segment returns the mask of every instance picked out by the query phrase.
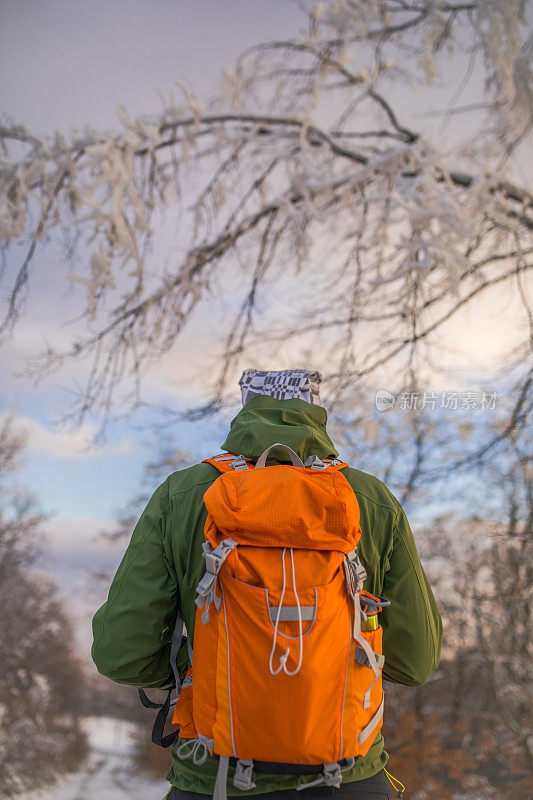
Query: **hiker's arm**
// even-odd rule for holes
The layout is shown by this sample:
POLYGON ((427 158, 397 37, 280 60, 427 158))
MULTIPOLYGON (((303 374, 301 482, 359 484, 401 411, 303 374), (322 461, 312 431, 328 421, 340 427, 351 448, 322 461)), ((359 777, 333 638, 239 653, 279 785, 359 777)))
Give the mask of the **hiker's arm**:
POLYGON ((442 638, 442 619, 426 575, 420 561, 412 533, 403 509, 399 505, 393 532, 393 548, 389 558, 390 566, 384 577, 383 593, 392 604, 382 611, 383 639, 383 651, 385 655, 384 678, 393 682, 414 686, 424 684, 439 664, 442 638))
POLYGON ((107 600, 94 616, 92 657, 100 673, 117 682, 145 688, 169 688, 174 683, 169 661, 170 647, 169 641, 178 604, 176 576, 165 548, 165 530, 168 507, 168 481, 164 481, 155 491, 137 523, 122 561, 112 582, 107 600), (161 636, 164 628, 170 628, 170 635, 161 636))

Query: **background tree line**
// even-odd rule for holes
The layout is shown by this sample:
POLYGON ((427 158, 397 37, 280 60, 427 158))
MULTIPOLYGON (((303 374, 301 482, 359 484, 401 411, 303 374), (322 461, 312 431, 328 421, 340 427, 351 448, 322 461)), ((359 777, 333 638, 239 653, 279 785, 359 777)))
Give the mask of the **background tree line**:
POLYGON ((53 781, 57 776, 78 766, 86 751, 86 741, 79 720, 85 712, 80 700, 84 687, 82 661, 75 651, 73 630, 68 616, 58 599, 53 583, 32 570, 39 551, 43 549, 42 527, 45 517, 39 510, 37 496, 13 483, 23 450, 24 438, 8 415, 0 427, 0 746, 0 796, 12 797, 53 781))

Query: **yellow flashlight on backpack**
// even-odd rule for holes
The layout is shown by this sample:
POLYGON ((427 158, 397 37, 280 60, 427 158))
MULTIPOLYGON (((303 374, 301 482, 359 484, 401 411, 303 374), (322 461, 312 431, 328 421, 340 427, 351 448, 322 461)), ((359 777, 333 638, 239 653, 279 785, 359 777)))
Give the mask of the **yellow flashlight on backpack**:
POLYGON ((373 595, 365 590, 361 590, 360 597, 361 608, 366 616, 366 621, 363 622, 361 627, 364 632, 368 632, 377 630, 379 626, 379 621, 378 614, 385 607, 391 604, 385 597, 373 595))
POLYGON ((366 621, 362 625, 362 630, 366 632, 373 631, 377 630, 379 625, 378 620, 378 615, 377 611, 369 615, 367 612, 367 617, 366 621))

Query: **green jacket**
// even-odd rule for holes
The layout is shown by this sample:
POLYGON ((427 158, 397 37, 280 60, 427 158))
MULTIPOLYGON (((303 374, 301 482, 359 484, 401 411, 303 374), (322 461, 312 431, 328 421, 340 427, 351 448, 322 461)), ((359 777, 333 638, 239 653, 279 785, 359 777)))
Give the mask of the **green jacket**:
MULTIPOLYGON (((220 473, 212 465, 203 463, 172 473, 154 492, 139 520, 111 586, 107 600, 94 616, 92 657, 100 672, 114 681, 144 688, 168 688, 174 684, 169 659, 171 634, 178 609, 190 635, 194 638, 195 590, 205 571, 202 555, 203 530, 207 515, 202 496, 220 473)), ((442 639, 441 617, 422 566, 408 522, 398 501, 380 480, 353 467, 341 470, 354 490, 360 507, 362 535, 357 552, 368 574, 364 587, 372 593, 386 596, 392 604, 381 613, 385 662, 383 677, 389 681, 414 686, 422 685, 438 666, 442 639)), ((251 399, 234 419, 222 450, 255 458, 276 441, 291 446, 304 461, 310 454, 325 457, 338 454, 326 431, 326 410, 301 400, 278 400, 263 395, 251 399)), ((186 790, 212 794, 218 759, 210 758, 198 768, 189 761, 180 761, 175 754, 179 739, 172 748, 173 762, 167 777, 170 783, 186 790)), ((343 776, 346 783, 376 774, 387 762, 383 738, 379 732, 368 754, 343 776)), ((290 788, 310 779, 256 774, 257 793, 290 788)), ((182 674, 188 666, 186 647, 181 648, 177 661, 182 674)), ((231 768, 228 793, 239 794, 233 787, 231 768)))

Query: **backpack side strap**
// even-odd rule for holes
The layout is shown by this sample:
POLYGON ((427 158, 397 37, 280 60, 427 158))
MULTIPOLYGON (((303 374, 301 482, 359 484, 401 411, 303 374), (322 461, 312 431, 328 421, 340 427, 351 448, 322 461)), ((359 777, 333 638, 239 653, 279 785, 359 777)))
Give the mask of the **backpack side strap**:
MULTIPOLYGON (((166 699, 163 703, 155 703, 149 699, 144 689, 140 688, 138 691, 141 703, 145 708, 159 709, 153 726, 151 738, 153 743, 164 748, 171 746, 179 734, 179 729, 163 736, 165 726, 171 706, 175 705, 181 691, 182 685, 177 666, 177 656, 183 640, 183 620, 178 612, 171 641, 170 664, 174 677, 175 686, 168 691, 166 699), (176 689, 176 700, 171 700, 172 690, 176 689)), ((192 664, 192 649, 188 637, 187 642, 190 660, 192 664)))

